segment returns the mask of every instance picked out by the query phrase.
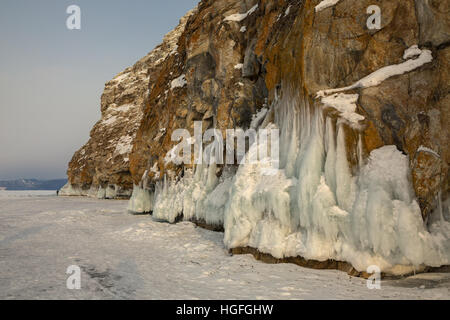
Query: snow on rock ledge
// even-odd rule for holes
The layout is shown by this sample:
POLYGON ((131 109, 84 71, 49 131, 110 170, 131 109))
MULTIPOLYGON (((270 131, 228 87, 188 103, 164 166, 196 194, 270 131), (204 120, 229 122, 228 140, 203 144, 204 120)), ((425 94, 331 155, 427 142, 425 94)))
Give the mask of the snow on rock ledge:
POLYGON ((367 88, 380 85, 382 82, 394 76, 401 75, 414 70, 424 65, 433 61, 432 51, 428 50, 420 50, 417 45, 406 50, 403 57, 408 60, 399 64, 387 66, 380 69, 361 79, 348 87, 318 91, 317 96, 322 98, 328 95, 360 88, 367 88), (416 56, 419 56, 415 59, 411 59, 416 56))
POLYGON ((315 11, 318 12, 319 12, 325 9, 336 5, 340 0, 323 0, 315 7, 315 11))
POLYGON ((252 14, 257 10, 259 5, 257 4, 254 6, 249 10, 245 13, 241 14, 238 13, 228 16, 223 20, 225 21, 229 21, 240 22, 247 18, 248 16, 252 14))

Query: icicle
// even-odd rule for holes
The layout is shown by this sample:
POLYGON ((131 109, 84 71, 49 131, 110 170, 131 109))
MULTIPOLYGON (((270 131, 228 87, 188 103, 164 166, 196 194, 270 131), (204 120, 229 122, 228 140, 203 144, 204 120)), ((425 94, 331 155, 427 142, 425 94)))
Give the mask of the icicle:
POLYGON ((360 170, 362 168, 364 164, 363 152, 363 146, 362 135, 360 132, 358 135, 358 144, 357 148, 358 162, 358 166, 360 170))
POLYGON ((347 153, 345 135, 344 124, 340 123, 338 127, 337 145, 336 154, 336 194, 338 205, 346 211, 350 211, 352 207, 353 201, 353 181, 347 157, 347 153))
POLYGON ((106 197, 106 189, 101 187, 99 187, 97 194, 97 198, 100 199, 105 199, 106 197))
POLYGON ((442 200, 442 193, 440 190, 437 196, 438 204, 438 210, 441 222, 445 222, 443 211, 442 200))
POLYGON ((326 123, 326 139, 327 137, 326 146, 327 146, 326 151, 327 155, 325 165, 325 174, 326 182, 330 187, 333 193, 336 193, 336 149, 335 130, 333 126, 332 119, 328 117, 326 123))

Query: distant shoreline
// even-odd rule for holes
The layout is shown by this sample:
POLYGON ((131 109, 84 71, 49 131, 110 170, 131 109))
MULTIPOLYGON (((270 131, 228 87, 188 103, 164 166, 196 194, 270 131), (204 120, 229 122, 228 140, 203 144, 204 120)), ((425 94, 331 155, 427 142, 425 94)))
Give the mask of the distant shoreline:
POLYGON ((57 191, 55 190, 0 190, 0 199, 17 198, 25 198, 44 197, 57 197, 57 191))

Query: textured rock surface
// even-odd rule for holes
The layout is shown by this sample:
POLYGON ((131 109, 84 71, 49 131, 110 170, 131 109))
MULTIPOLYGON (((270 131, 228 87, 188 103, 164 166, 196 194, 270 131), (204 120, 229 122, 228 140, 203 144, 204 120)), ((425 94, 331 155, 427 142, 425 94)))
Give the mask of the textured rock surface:
POLYGON ((93 128, 91 141, 75 155, 69 169, 70 182, 85 189, 95 186, 115 185, 128 191, 134 185, 153 190, 154 184, 165 176, 174 179, 183 175, 183 167, 165 162, 166 156, 175 144, 170 138, 174 130, 187 127, 193 135, 195 121, 202 121, 203 129, 216 128, 223 132, 228 128, 248 128, 254 114, 283 95, 292 94, 315 110, 322 108, 334 127, 344 121, 347 157, 353 174, 372 151, 386 145, 394 145, 409 158, 412 184, 425 220, 449 197, 449 87, 450 29, 448 0, 381 0, 376 3, 382 10, 381 30, 368 30, 366 23, 369 16, 366 11, 373 1, 365 0, 342 0, 327 8, 316 12, 315 8, 322 1, 314 0, 295 1, 291 0, 202 0, 193 15, 189 16, 177 43, 166 44, 132 68, 126 71, 107 85, 102 101, 103 120, 93 128), (418 62, 417 55, 428 50, 433 59, 371 85, 361 85, 341 90, 347 94, 358 94, 356 113, 365 118, 356 127, 345 121, 339 112, 332 108, 325 108, 317 97, 318 91, 349 86, 385 67, 418 62), (420 53, 404 56, 405 50, 416 45, 420 53), (107 127, 113 117, 126 120, 107 127), (136 106, 118 113, 124 105, 136 106), (125 153, 118 152, 123 141, 125 153), (149 74, 142 71, 150 66, 149 74))

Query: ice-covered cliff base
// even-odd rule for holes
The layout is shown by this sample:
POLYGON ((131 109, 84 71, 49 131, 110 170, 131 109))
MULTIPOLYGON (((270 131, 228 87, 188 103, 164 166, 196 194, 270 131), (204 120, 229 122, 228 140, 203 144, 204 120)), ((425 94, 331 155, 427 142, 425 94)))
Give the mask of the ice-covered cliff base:
MULTIPOLYGON (((448 206, 443 206, 443 212, 427 226, 422 219, 421 211, 414 195, 410 177, 409 159, 394 146, 386 146, 372 151, 370 155, 364 157, 361 136, 356 151, 359 164, 352 166, 347 158, 346 125, 342 119, 326 117, 320 108, 310 106, 309 100, 286 94, 274 107, 276 127, 280 129, 280 170, 267 176, 268 162, 241 165, 236 173, 216 178, 216 166, 201 167, 177 181, 165 181, 156 191, 153 213, 155 218, 173 223, 181 217, 186 220, 203 220, 211 224, 223 224, 225 232, 224 241, 228 249, 250 247, 279 259, 299 256, 309 260, 323 261, 332 260, 349 262, 357 271, 366 271, 368 267, 374 265, 389 274, 404 274, 420 270, 424 266, 437 267, 450 264, 450 224, 445 219, 448 215, 448 206)), ((252 146, 248 153, 256 152, 252 146)))
POLYGON ((132 195, 132 191, 128 190, 116 185, 110 185, 104 188, 100 186, 92 186, 88 189, 84 189, 78 186, 74 186, 68 182, 59 192, 59 196, 81 196, 100 199, 128 199, 132 195))

